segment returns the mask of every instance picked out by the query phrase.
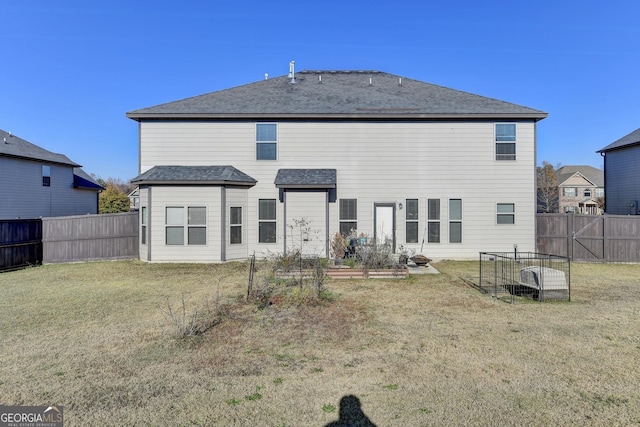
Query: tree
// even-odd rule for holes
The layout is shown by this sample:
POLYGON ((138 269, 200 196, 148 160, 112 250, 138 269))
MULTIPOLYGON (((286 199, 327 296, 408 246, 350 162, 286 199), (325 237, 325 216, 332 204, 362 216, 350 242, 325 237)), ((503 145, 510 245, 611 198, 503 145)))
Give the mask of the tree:
POLYGON ((99 213, 109 213, 128 212, 130 209, 130 201, 126 193, 122 191, 114 185, 107 185, 105 190, 100 193, 99 198, 99 213))
POLYGON ((543 161, 542 166, 537 168, 537 208, 538 212, 549 213, 557 213, 559 208, 559 191, 556 171, 552 164, 546 161, 543 161))

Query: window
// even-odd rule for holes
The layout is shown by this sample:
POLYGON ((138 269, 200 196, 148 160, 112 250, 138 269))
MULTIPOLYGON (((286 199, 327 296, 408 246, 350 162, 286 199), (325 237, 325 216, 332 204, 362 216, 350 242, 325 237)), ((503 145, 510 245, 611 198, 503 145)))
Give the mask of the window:
POLYGON ((462 243, 462 199, 449 199, 449 243, 462 243))
POLYGON ((344 236, 348 236, 352 230, 357 230, 357 199, 340 199, 339 211, 340 229, 340 233, 344 236))
POLYGON ((188 207, 188 245, 206 245, 206 207, 188 207))
POLYGON ((184 245, 186 236, 187 245, 206 245, 206 207, 187 207, 187 210, 183 207, 166 207, 166 228, 165 232, 167 245, 184 245), (186 222, 185 219, 185 210, 187 214, 186 222), (187 225, 185 231, 185 222, 187 225))
POLYGON ((595 197, 604 197, 604 188, 596 188, 595 191, 595 197))
POLYGON ((42 165, 42 185, 47 187, 50 186, 51 174, 51 170, 50 166, 46 165, 42 165))
POLYGON ((230 207, 230 244, 242 244, 242 207, 230 207))
POLYGON ((591 197, 591 189, 585 189, 584 192, 584 197, 591 197))
POLYGON ((512 203, 497 203, 497 224, 515 224, 515 205, 512 203))
POLYGON ((147 207, 143 206, 141 209, 141 244, 147 244, 147 207))
POLYGON ((516 124, 512 123, 496 123, 495 128, 496 154, 496 160, 516 160, 516 124))
POLYGON ((418 224, 419 216, 419 212, 418 199, 406 199, 405 203, 405 207, 406 241, 408 243, 417 243, 419 239, 418 224))
POLYGON ((565 197, 575 197, 576 195, 576 188, 570 187, 572 188, 567 187, 563 189, 563 193, 565 197))
POLYGON ((275 124, 258 123, 256 126, 256 160, 277 160, 277 125, 275 124))
POLYGON ((276 199, 260 199, 259 204, 258 225, 259 243, 276 243, 276 199))
POLYGON ((428 243, 440 243, 440 199, 428 199, 428 243))

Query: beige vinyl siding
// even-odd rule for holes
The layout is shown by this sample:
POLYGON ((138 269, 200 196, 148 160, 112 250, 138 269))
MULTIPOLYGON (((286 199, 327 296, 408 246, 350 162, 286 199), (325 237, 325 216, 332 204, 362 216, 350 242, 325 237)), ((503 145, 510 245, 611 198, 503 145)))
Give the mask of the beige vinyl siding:
POLYGON ((149 219, 152 224, 150 235, 152 247, 152 261, 203 262, 212 262, 219 261, 221 256, 221 187, 188 187, 156 186, 152 188, 151 206, 149 219), (188 245, 185 238, 185 245, 166 245, 165 234, 165 207, 196 207, 206 206, 206 222, 207 232, 205 245, 188 245))
POLYGON ((300 250, 305 255, 312 255, 322 257, 327 257, 326 216, 326 200, 327 196, 325 192, 288 192, 286 194, 287 250, 300 250), (306 225, 302 225, 303 219, 306 225), (305 233, 308 228, 309 233, 305 233))
MULTIPOLYGON (((494 121, 462 122, 369 123, 355 122, 278 122, 278 161, 255 161, 255 122, 190 122, 141 122, 141 173, 155 165, 231 165, 257 180, 257 185, 249 190, 248 203, 249 254, 254 250, 257 254, 281 249, 283 204, 278 201, 278 245, 257 245, 257 201, 261 198, 278 198, 278 192, 273 183, 279 168, 337 168, 337 198, 354 198, 358 200, 358 231, 373 236, 373 203, 404 203, 405 198, 418 198, 420 209, 420 243, 405 245, 404 215, 397 211, 396 235, 398 244, 419 251, 426 219, 426 200, 433 197, 441 199, 441 243, 429 246, 434 258, 476 258, 479 251, 498 251, 511 250, 514 243, 522 250, 535 250, 535 124, 531 122, 517 122, 516 161, 495 161, 494 121), (463 244, 448 244, 448 201, 451 197, 463 199, 463 244), (495 211, 497 203, 515 203, 517 224, 497 227, 495 211)), ((330 237, 338 230, 338 203, 330 203, 330 237)))

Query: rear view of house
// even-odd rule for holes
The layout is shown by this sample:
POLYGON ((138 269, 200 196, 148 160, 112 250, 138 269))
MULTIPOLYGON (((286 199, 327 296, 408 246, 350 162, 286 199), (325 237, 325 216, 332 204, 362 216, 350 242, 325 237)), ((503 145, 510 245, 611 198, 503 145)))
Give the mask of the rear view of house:
POLYGON ((98 195, 103 188, 81 169, 80 165, 72 161, 65 155, 50 152, 11 133, 0 130, 0 219, 25 218, 94 214, 98 213, 98 195))
POLYGON ((222 261, 301 248, 306 253, 330 257, 330 239, 337 233, 367 237, 367 241, 389 245, 394 252, 402 246, 435 258, 475 258, 483 250, 512 250, 514 243, 523 251, 535 251, 536 175, 536 123, 548 115, 541 111, 378 71, 305 71, 294 73, 287 75, 126 113, 139 124, 139 176, 131 181, 139 186, 141 258, 150 261, 222 261))
POLYGON ((605 189, 606 193, 605 211, 609 214, 620 215, 640 215, 640 128, 617 140, 598 151, 604 158, 605 189))

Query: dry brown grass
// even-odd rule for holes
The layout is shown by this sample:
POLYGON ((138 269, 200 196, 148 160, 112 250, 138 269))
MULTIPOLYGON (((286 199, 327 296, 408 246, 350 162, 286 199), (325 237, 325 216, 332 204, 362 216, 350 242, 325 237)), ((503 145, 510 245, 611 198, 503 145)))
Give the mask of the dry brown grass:
POLYGON ((443 274, 412 277, 406 280, 327 281, 327 287, 337 298, 327 306, 275 305, 262 310, 239 302, 246 293, 248 265, 241 263, 222 265, 147 264, 128 261, 47 266, 0 274, 0 403, 14 405, 64 405, 66 426, 150 425, 265 426, 323 426, 338 419, 340 398, 349 395, 357 396, 367 417, 378 426, 465 425, 627 425, 640 423, 640 283, 640 265, 572 264, 572 299, 571 303, 500 302, 468 286, 463 279, 477 280, 478 262, 442 262, 435 265, 443 274), (201 335, 178 340, 162 328, 167 301, 194 307, 220 294, 222 303, 232 306, 223 322, 201 335))

